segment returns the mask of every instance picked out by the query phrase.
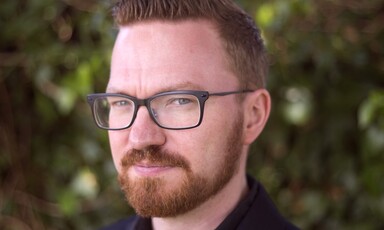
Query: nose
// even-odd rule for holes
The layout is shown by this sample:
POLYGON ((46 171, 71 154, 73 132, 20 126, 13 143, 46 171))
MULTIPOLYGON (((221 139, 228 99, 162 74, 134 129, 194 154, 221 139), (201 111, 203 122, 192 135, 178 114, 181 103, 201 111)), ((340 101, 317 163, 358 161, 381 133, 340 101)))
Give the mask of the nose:
POLYGON ((132 148, 138 150, 142 150, 150 146, 160 146, 164 144, 166 139, 164 133, 164 129, 160 128, 151 118, 149 113, 146 107, 142 106, 138 110, 136 118, 134 122, 130 128, 129 137, 129 143, 132 148))

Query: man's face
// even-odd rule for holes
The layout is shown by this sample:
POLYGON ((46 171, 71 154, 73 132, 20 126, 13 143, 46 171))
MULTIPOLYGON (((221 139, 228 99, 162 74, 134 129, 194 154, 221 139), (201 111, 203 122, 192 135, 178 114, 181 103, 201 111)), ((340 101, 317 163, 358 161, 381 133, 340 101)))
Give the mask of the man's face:
MULTIPOLYGON (((223 97, 212 97, 206 101, 203 121, 199 127, 185 130, 168 130, 158 127, 151 119, 145 106, 140 107, 135 121, 129 129, 109 132, 110 143, 114 162, 119 174, 119 180, 128 200, 139 215, 163 217, 177 216, 195 208, 223 189, 234 176, 239 174, 240 156, 246 154, 242 143, 243 115, 239 101, 234 94, 223 97)), ((116 41, 112 57, 111 74, 107 92, 122 93, 139 98, 146 98, 161 92, 176 90, 202 90, 212 92, 233 91, 238 89, 239 84, 237 79, 230 71, 225 58, 225 53, 217 33, 212 24, 206 21, 186 21, 177 23, 161 22, 148 22, 122 27, 116 41)))

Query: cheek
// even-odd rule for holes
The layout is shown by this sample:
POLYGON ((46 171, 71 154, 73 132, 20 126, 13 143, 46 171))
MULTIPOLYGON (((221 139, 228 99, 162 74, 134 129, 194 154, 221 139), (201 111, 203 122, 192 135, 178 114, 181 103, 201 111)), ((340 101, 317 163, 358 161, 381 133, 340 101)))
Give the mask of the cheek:
POLYGON ((231 146, 232 147, 240 142, 242 137, 243 115, 233 107, 229 106, 221 106, 221 112, 210 112, 209 108, 205 117, 200 127, 196 128, 201 130, 196 135, 196 137, 191 136, 190 140, 196 140, 195 145, 196 147, 194 152, 200 157, 195 161, 200 164, 196 166, 208 175, 214 176, 217 172, 216 171, 222 165, 231 146), (224 114, 221 116, 217 116, 217 114, 224 114), (230 114, 230 116, 226 115, 230 114), (230 142, 234 141, 234 143, 230 142))
POLYGON ((225 146, 224 139, 219 137, 218 133, 213 129, 208 129, 205 127, 197 127, 196 129, 192 129, 188 131, 183 131, 178 134, 168 138, 169 150, 172 150, 185 157, 189 162, 191 166, 194 173, 205 176, 212 175, 212 169, 219 165, 220 157, 223 153, 225 146), (172 142, 173 148, 171 145, 172 142))
POLYGON ((119 131, 118 132, 110 131, 109 133, 109 139, 111 151, 112 156, 115 167, 119 173, 120 171, 120 163, 126 149, 126 142, 125 135, 121 134, 123 133, 117 133, 122 131, 119 131))

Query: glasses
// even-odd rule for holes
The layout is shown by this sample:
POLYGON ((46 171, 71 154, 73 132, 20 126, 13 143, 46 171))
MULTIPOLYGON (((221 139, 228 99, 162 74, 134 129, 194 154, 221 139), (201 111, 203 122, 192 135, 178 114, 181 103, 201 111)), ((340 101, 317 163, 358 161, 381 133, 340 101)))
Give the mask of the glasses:
POLYGON ((253 90, 231 91, 226 92, 210 93, 206 91, 196 91, 189 90, 185 91, 173 91, 160 93, 145 99, 140 99, 124 94, 106 93, 92 94, 88 95, 87 99, 92 111, 94 119, 98 127, 108 130, 120 130, 128 128, 132 125, 137 115, 138 110, 140 106, 144 106, 148 109, 150 116, 155 123, 162 128, 174 130, 188 129, 196 127, 200 125, 203 117, 205 101, 212 96, 224 96, 234 94, 239 94, 253 92, 253 90))

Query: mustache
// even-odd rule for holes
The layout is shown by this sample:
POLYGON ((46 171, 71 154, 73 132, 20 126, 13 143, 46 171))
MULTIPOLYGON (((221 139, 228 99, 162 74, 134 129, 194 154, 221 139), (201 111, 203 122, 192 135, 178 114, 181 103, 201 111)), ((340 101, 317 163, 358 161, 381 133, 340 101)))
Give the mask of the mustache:
POLYGON ((132 166, 139 163, 144 161, 149 164, 152 164, 157 166, 178 167, 190 171, 190 166, 188 161, 186 158, 179 154, 167 151, 162 149, 158 146, 151 146, 141 150, 131 149, 125 154, 121 161, 121 165, 123 169, 127 169, 132 166))

